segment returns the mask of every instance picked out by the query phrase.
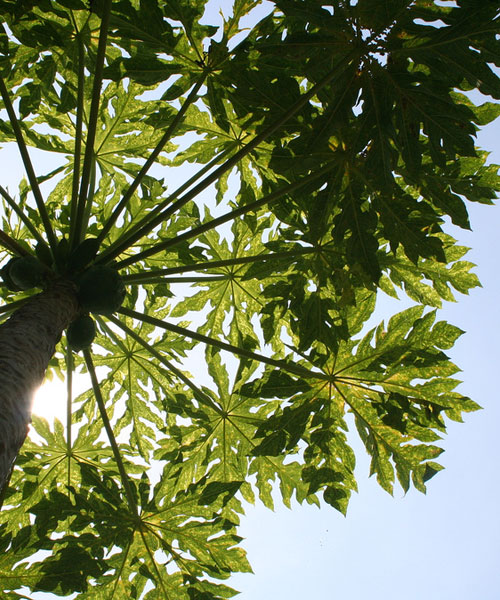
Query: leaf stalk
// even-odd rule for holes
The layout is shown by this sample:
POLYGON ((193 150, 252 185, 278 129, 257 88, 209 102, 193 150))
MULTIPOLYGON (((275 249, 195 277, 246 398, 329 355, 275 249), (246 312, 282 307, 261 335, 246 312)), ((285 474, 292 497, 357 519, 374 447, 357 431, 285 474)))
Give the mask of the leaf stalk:
POLYGON ((174 134, 181 123, 189 107, 195 102, 198 97, 198 93, 204 82, 210 70, 205 69, 167 129, 155 148, 150 155, 118 204, 103 227, 98 237, 100 244, 105 239, 108 233, 118 218, 129 202, 145 176, 160 154, 164 147, 174 134))
POLYGON ((177 236, 159 243, 147 249, 117 263, 117 268, 122 268, 135 263, 201 234, 205 232, 245 214, 256 211, 262 207, 272 203, 310 183, 324 175, 333 168, 331 163, 311 174, 272 193, 259 200, 246 204, 223 215, 177 236))
MULTIPOLYGON (((85 60, 84 46, 80 32, 77 31, 76 38, 78 46, 78 72, 77 95, 77 103, 75 133, 74 158, 72 187, 71 200, 71 223, 76 222, 77 217, 79 184, 80 180, 81 158, 82 137, 83 125, 84 102, 85 60)), ((77 27, 75 21, 74 26, 77 27)))
POLYGON ((54 252, 57 242, 52 226, 38 182, 28 151, 20 125, 15 113, 4 79, 0 75, 0 91, 16 140, 19 151, 28 177, 38 210, 41 219, 50 245, 54 252))
POLYGON ((40 243, 45 243, 43 238, 37 230, 33 225, 32 222, 15 201, 4 188, 0 185, 0 195, 4 198, 7 203, 16 214, 20 220, 27 228, 35 239, 40 243))
POLYGON ((221 341, 180 326, 165 322, 154 317, 123 307, 118 312, 124 315, 153 325, 166 330, 189 338, 248 359, 254 360, 289 372, 302 377, 319 379, 324 380, 330 380, 329 376, 323 373, 310 371, 301 366, 289 363, 283 360, 274 359, 221 341))
POLYGON ((92 386, 94 394, 99 410, 118 468, 129 506, 132 513, 136 516, 138 515, 137 505, 125 467, 113 431, 104 403, 92 358, 91 353, 88 349, 84 349, 83 352, 86 365, 91 378, 92 386))
POLYGON ((181 194, 219 163, 221 159, 227 155, 231 148, 227 148, 215 157, 195 174, 181 185, 171 194, 165 199, 159 203, 140 221, 129 229, 105 250, 100 254, 98 263, 106 262, 115 258, 146 234, 142 233, 150 231, 158 224, 154 220, 159 213, 167 206, 177 199, 181 194))
POLYGON ((136 273, 125 274, 121 277, 125 283, 139 283, 137 282, 152 283, 148 280, 151 278, 165 277, 186 272, 192 272, 229 266, 249 264, 257 262, 264 262, 268 260, 278 260, 286 258, 292 259, 302 255, 317 252, 317 248, 305 247, 302 249, 298 249, 292 252, 264 253, 252 256, 246 256, 214 261, 208 261, 201 263, 196 263, 163 269, 153 270, 136 273))
MULTIPOLYGON (((195 398, 219 414, 222 414, 222 409, 215 404, 212 399, 201 391, 181 370, 176 367, 151 345, 124 323, 112 315, 108 317, 113 323, 119 327, 129 336, 145 349, 169 370, 173 373, 186 385, 193 391, 195 398)), ((100 321, 100 322, 106 330, 107 326, 100 321)))
POLYGON ((5 248, 11 252, 19 256, 24 256, 28 254, 28 252, 12 238, 6 233, 2 230, 0 230, 0 244, 5 248))
POLYGON ((88 193, 94 157, 94 147, 100 103, 101 92, 108 31, 112 0, 105 0, 101 21, 97 52, 95 64, 95 69, 89 119, 80 187, 76 210, 76 217, 72 225, 70 236, 71 246, 74 247, 81 241, 82 234, 86 227, 85 218, 85 209, 88 198, 88 193))

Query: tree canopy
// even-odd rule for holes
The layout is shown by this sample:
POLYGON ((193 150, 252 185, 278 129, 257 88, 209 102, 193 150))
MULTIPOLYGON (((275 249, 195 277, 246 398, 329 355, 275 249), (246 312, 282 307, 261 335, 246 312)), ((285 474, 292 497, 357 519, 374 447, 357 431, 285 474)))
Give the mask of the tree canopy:
POLYGON ((9 317, 60 278, 77 286, 82 312, 97 325, 94 341, 80 345, 64 334, 49 365, 50 373, 67 378, 68 416, 65 424, 33 416, 34 437, 24 444, 5 495, 0 528, 0 588, 5 599, 27 597, 20 589, 89 598, 215 600, 232 597, 230 573, 250 571, 237 531, 245 500, 272 506, 276 489, 284 502, 325 503, 345 514, 355 485, 352 437, 358 435, 371 458, 370 474, 391 494, 395 485, 425 492, 427 482, 442 468, 438 461, 447 420, 459 421, 478 404, 457 392, 456 367, 445 354, 463 332, 438 318, 440 305, 480 284, 462 247, 449 235, 448 224, 469 228, 467 202, 491 203, 498 188, 497 167, 486 164, 486 153, 475 147, 475 132, 500 114, 498 102, 472 103, 470 90, 500 99, 498 23, 500 12, 497 0, 442 2, 430 0, 276 0, 272 3, 244 0, 223 4, 223 17, 204 0, 0 0, 0 143, 16 142, 28 176, 14 193, 1 187, 3 275, 1 316, 9 317), (379 295, 408 298, 412 305, 381 324, 372 323, 379 295), (17 285, 23 278, 6 263, 29 256, 43 267, 33 286, 17 285), (47 173, 34 173, 29 146, 52 154, 54 165, 47 173), (72 379, 79 372, 88 373, 88 390, 74 397, 72 379), (112 285, 117 301, 108 305, 95 291, 112 285))

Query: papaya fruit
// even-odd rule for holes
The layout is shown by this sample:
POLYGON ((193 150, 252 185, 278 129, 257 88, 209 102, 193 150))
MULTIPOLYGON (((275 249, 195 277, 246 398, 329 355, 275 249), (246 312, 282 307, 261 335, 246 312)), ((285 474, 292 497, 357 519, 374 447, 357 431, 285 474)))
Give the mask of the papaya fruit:
POLYGON ((37 257, 40 262, 48 267, 51 267, 53 263, 53 258, 52 253, 48 245, 43 242, 39 242, 35 248, 35 253, 37 257))
POLYGON ((45 270, 43 266, 35 256, 27 255, 18 258, 17 260, 11 261, 8 270, 8 274, 13 283, 22 290, 28 290, 41 284, 45 270))
POLYGON ((68 261, 68 268, 70 272, 73 272, 81 270, 92 262, 96 256, 99 249, 99 243, 97 239, 98 238, 90 237, 81 242, 70 254, 68 261))
POLYGON ((111 314, 120 308, 125 297, 125 286, 117 270, 109 266, 103 265, 96 265, 85 271, 79 279, 79 288, 77 296, 81 306, 86 311, 98 314, 111 314))
POLYGON ((1 274, 3 282, 8 289, 12 291, 21 291, 21 288, 19 286, 15 285, 11 278, 9 273, 10 269, 14 262, 20 260, 20 257, 12 257, 7 263, 1 270, 1 274))
POLYGON ((56 263, 60 271, 64 272, 66 268, 69 256, 70 251, 69 242, 64 236, 58 243, 55 251, 55 255, 56 263))
POLYGON ((88 315, 81 315, 68 326, 66 334, 68 343, 73 350, 77 352, 90 346, 96 334, 96 328, 94 320, 88 315))

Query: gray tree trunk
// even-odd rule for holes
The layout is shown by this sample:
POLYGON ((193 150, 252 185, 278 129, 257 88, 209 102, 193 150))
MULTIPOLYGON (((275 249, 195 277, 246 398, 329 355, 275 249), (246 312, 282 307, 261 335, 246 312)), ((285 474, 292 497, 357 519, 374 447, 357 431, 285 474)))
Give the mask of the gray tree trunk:
POLYGON ((0 326, 0 493, 8 481, 13 464, 28 432, 31 415, 33 394, 43 381, 46 369, 62 333, 77 315, 79 309, 73 284, 66 281, 59 281, 50 289, 33 297, 0 326))

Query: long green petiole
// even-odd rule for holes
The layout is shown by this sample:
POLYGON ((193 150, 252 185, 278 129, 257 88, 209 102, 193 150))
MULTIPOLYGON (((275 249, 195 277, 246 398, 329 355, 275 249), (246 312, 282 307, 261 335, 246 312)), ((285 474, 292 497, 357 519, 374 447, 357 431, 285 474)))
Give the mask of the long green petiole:
POLYGON ((139 283, 133 282, 128 282, 132 285, 137 285, 161 283, 172 284, 213 282, 220 281, 226 281, 232 278, 230 274, 226 274, 224 275, 201 276, 181 277, 153 277, 147 280, 143 280, 139 283))
POLYGON ((101 253, 97 262, 106 262, 115 258, 141 238, 143 235, 142 231, 145 230, 149 231, 149 225, 155 217, 168 205, 175 201, 179 196, 220 162, 221 159, 229 153, 230 148, 226 148, 223 152, 216 156, 208 163, 190 178, 177 188, 174 192, 161 202, 156 205, 142 220, 132 227, 123 235, 101 253))
POLYGON ((0 188, 0 194, 5 200, 10 207, 16 214, 20 220, 26 227, 35 239, 40 243, 44 243, 43 238, 37 230, 33 225, 32 222, 25 213, 15 201, 1 185, 0 188))
POLYGON ((78 201, 78 194, 80 178, 81 155, 83 123, 84 103, 85 60, 85 50, 81 35, 77 28, 75 20, 74 25, 76 32, 76 41, 78 45, 78 73, 77 96, 76 119, 75 132, 74 158, 71 201, 71 222, 76 222, 78 201))
POLYGON ((73 360, 72 349, 67 341, 66 348, 66 450, 68 466, 68 470, 67 485, 70 486, 71 482, 71 470, 72 448, 72 410, 73 388, 73 360))
POLYGON ((0 245, 7 249, 9 251, 19 256, 23 256, 28 254, 28 252, 12 238, 8 234, 1 230, 0 231, 0 245))
MULTIPOLYGON (((118 326, 130 337, 149 352, 162 364, 173 373, 186 385, 192 390, 195 397, 198 400, 220 414, 222 411, 212 400, 212 399, 202 392, 191 380, 160 353, 133 330, 124 323, 112 315, 108 317, 114 324, 118 326)), ((109 329, 104 323, 103 325, 103 329, 109 329)))
POLYGON ((264 253, 256 255, 239 257, 215 261, 208 261, 201 263, 196 263, 163 269, 153 270, 122 275, 123 281, 127 283, 139 283, 137 282, 151 283, 150 278, 170 277, 172 275, 188 272, 194 272, 208 269, 219 268, 229 266, 236 266, 258 262, 264 262, 268 260, 277 260, 290 258, 292 263, 294 258, 305 254, 317 252, 317 248, 306 247, 299 248, 291 252, 264 253))
POLYGON ((30 300, 30 297, 26 297, 9 303, 2 306, 0 306, 0 315, 7 315, 11 312, 15 311, 19 308, 29 300, 30 300))
POLYGON ((158 156, 177 130, 183 119, 188 109, 198 98, 198 93, 210 71, 204 70, 201 76, 189 94, 185 101, 151 154, 148 158, 120 201, 103 227, 98 238, 99 242, 103 241, 114 224, 133 196, 144 177, 155 162, 158 156))
POLYGON ((52 226, 38 182, 36 175, 34 171, 28 151, 20 125, 11 102, 8 90, 2 77, 0 75, 0 91, 16 140, 17 144, 31 187, 40 217, 50 245, 54 251, 57 241, 52 226))
POLYGON ((268 195, 263 198, 233 210, 219 217, 168 240, 158 243, 143 251, 133 256, 118 262, 117 267, 120 268, 133 264, 175 245, 199 235, 205 232, 245 214, 255 211, 266 205, 276 201, 319 178, 327 173, 332 169, 332 165, 330 164, 315 172, 268 195))
POLYGON ((95 70, 87 135, 85 147, 85 152, 76 211, 75 221, 71 223, 70 241, 73 247, 81 241, 82 234, 86 226, 85 219, 85 210, 88 197, 88 193, 94 157, 94 147, 100 102, 104 64, 105 59, 108 31, 112 0, 105 0, 103 10, 100 29, 97 53, 95 64, 95 70))
POLYGON ((86 365, 91 378, 92 386, 95 397, 99 410, 117 465, 128 502, 131 514, 138 515, 137 506, 128 476, 109 420, 99 385, 90 351, 84 348, 83 352, 86 365))
POLYGON ((313 372, 301 366, 289 363, 284 360, 277 360, 233 345, 182 327, 169 323, 163 321, 154 317, 123 307, 118 312, 124 315, 153 325, 165 330, 170 331, 189 338, 248 359, 254 360, 289 372, 302 377, 325 380, 329 381, 331 379, 327 375, 321 372, 313 372))

